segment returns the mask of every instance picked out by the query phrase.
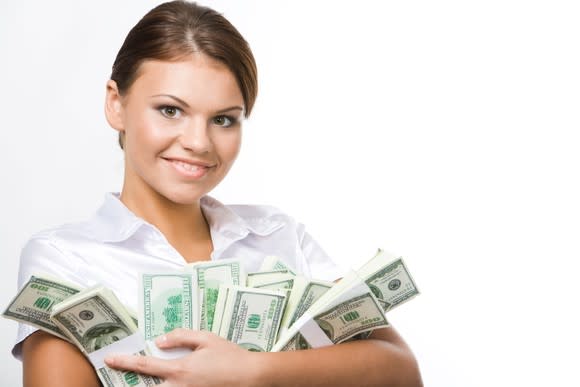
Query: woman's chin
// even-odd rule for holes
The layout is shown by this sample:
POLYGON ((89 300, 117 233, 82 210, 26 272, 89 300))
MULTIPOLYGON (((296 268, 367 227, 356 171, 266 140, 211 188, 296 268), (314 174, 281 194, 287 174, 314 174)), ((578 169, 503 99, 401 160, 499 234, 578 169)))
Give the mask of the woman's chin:
POLYGON ((207 192, 194 192, 188 191, 190 192, 173 192, 165 194, 161 193, 167 200, 177 205, 181 205, 185 206, 197 204, 199 201, 207 192))

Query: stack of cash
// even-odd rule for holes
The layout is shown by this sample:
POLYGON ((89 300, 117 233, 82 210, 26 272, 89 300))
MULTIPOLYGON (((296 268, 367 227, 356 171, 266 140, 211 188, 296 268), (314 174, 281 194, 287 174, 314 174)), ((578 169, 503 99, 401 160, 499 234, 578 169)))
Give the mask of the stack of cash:
POLYGON ((283 327, 282 334, 272 351, 281 351, 305 349, 317 346, 336 344, 352 339, 367 337, 373 330, 388 326, 388 322, 385 316, 386 312, 417 295, 419 292, 404 263, 402 258, 391 259, 386 252, 379 250, 378 254, 356 271, 350 272, 337 283, 327 290, 323 290, 314 302, 305 307, 299 304, 298 309, 300 313, 295 314, 289 322, 287 327, 283 327))
MULTIPOLYGON (((228 259, 187 264, 178 272, 141 274, 138 298, 138 318, 120 303, 112 291, 101 286, 83 290, 55 279, 37 276, 32 277, 6 309, 3 316, 34 326, 73 343, 92 361, 104 386, 142 386, 160 384, 160 379, 112 370, 102 364, 103 353, 115 343, 138 333, 142 341, 150 343, 155 338, 180 327, 189 329, 210 331, 251 351, 278 351, 297 350, 339 343, 368 337, 373 330, 389 325, 384 314, 420 293, 403 260, 379 250, 377 254, 356 271, 351 271, 336 283, 307 278, 297 274, 278 257, 267 257, 258 272, 246 273, 241 259, 228 259)), ((146 345, 134 353, 144 355, 166 356, 153 346, 146 345)), ((117 345, 114 350, 118 353, 125 348, 117 345)))
MULTIPOLYGON (((103 359, 111 345, 138 332, 135 318, 120 302, 112 291, 101 286, 97 286, 83 290, 59 280, 46 277, 32 276, 2 314, 6 317, 31 325, 68 341, 77 346, 82 353, 90 359, 103 385, 109 387, 118 386, 150 386, 162 383, 160 379, 131 372, 113 370, 104 365, 103 359)), ((134 354, 149 355, 148 349, 144 347, 134 354)))
POLYGON ((75 286, 62 281, 47 277, 32 276, 12 301, 4 312, 3 316, 38 328, 63 339, 69 340, 64 332, 56 326, 50 318, 52 307, 75 294, 79 293, 81 289, 75 286))
POLYGON ((275 342, 285 308, 287 295, 282 291, 225 285, 219 287, 219 294, 216 306, 216 312, 212 332, 251 351, 264 352, 270 351, 275 342))
MULTIPOLYGON (((104 365, 102 358, 108 353, 107 348, 113 344, 136 333, 138 329, 133 319, 112 291, 101 286, 96 286, 80 292, 55 305, 52 310, 51 319, 81 351, 91 359, 101 381, 106 386, 149 386, 157 384, 161 384, 161 380, 155 377, 137 374, 127 371, 114 370, 104 365), (96 363, 91 356, 101 349, 105 349, 100 356, 101 360, 96 363)), ((132 354, 145 356, 150 354, 144 345, 141 350, 132 354)))
POLYGON ((259 351, 279 351, 305 349, 313 346, 301 331, 306 329, 324 337, 317 341, 317 345, 337 344, 343 341, 367 337, 373 330, 389 325, 385 317, 386 312, 419 294, 417 287, 401 258, 396 258, 379 249, 376 255, 359 269, 349 273, 337 283, 308 279, 295 273, 277 257, 267 257, 258 272, 246 274, 243 270, 242 260, 234 259, 198 263, 187 265, 184 271, 192 276, 191 280, 182 273, 144 274, 140 294, 139 319, 145 338, 151 339, 179 327, 211 331, 250 350, 259 351), (314 322, 320 329, 311 328, 314 322), (311 329, 303 328, 306 323, 311 329))

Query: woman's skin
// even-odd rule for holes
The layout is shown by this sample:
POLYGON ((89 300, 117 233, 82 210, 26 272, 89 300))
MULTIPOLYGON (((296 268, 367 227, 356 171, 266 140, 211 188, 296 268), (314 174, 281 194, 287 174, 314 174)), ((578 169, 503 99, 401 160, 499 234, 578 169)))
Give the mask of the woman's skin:
POLYGON ((192 353, 178 360, 163 360, 150 357, 128 356, 113 356, 106 360, 110 367, 152 374, 162 377, 165 381, 161 386, 167 387, 204 386, 401 386, 409 387, 423 386, 416 362, 410 350, 393 328, 375 330, 369 339, 351 342, 318 349, 273 353, 260 353, 247 351, 224 339, 208 332, 178 329, 158 339, 156 344, 161 348, 187 347, 194 349, 192 353))
MULTIPOLYGON (((189 58, 176 62, 147 61, 140 65, 137 78, 125 94, 120 94, 114 81, 108 81, 105 111, 108 123, 124 135, 125 173, 121 199, 130 210, 158 228, 181 254, 186 262, 208 259, 213 248, 207 223, 198 201, 224 178, 237 157, 241 143, 241 121, 244 115, 243 99, 233 74, 223 65, 201 54, 193 54, 189 58)), ((117 356, 107 359, 108 366, 159 376, 166 380, 163 386, 398 386, 422 386, 417 364, 410 350, 393 327, 375 330, 369 339, 318 349, 277 353, 252 353, 212 333, 178 329, 158 339, 159 348, 188 347, 194 349, 192 353, 178 360, 167 361, 150 357, 117 356)), ((23 358, 24 386, 62 387, 99 386, 98 379, 90 363, 72 344, 38 330, 24 341, 22 349, 23 358)))
POLYGON ((188 60, 173 62, 147 61, 140 66, 137 78, 125 95, 121 96, 114 81, 108 81, 105 111, 109 124, 115 129, 123 133, 124 139, 125 167, 124 183, 121 195, 122 202, 137 215, 157 227, 188 262, 208 258, 212 249, 209 227, 201 211, 199 199, 209 192, 225 177, 239 153, 241 142, 241 126, 244 115, 244 101, 234 76, 224 65, 201 54, 193 54, 188 60))
POLYGON ((100 383, 94 369, 90 363, 74 345, 48 333, 41 331, 37 331, 25 339, 22 346, 23 380, 23 387, 55 387, 59 386, 66 387, 80 386, 87 387, 99 387, 100 383))

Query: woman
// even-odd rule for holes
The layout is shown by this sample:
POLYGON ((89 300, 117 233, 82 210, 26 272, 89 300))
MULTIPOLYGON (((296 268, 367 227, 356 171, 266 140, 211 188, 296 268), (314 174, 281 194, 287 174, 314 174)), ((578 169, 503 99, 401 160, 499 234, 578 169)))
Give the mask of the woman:
MULTIPOLYGON (((299 224, 276 209, 263 206, 226 206, 207 195, 226 175, 235 160, 241 145, 241 121, 250 114, 257 94, 257 72, 253 56, 246 42, 229 22, 213 10, 182 1, 163 4, 150 11, 129 33, 116 58, 106 92, 105 112, 109 124, 119 132, 119 142, 125 154, 124 183, 120 194, 109 194, 95 216, 87 222, 62 226, 36 234, 23 249, 19 278, 21 286, 34 272, 48 273, 84 287, 99 283, 111 288, 126 305, 135 306, 138 271, 151 272, 180 268, 186 262, 243 256, 247 271, 256 271, 265 255, 277 255, 298 272, 310 277, 331 280, 339 278, 338 269, 299 224)), ((318 349, 280 353, 252 353, 210 333, 179 329, 157 339, 160 348, 189 347, 195 351, 180 360, 167 361, 148 357, 114 356, 107 359, 108 366, 163 377, 167 386, 294 385, 362 386, 367 385, 421 385, 417 364, 410 350, 393 328, 375 330, 369 339, 318 349)), ((72 344, 22 324, 14 354, 23 358, 24 386, 98 386, 99 382, 89 362, 72 344)))

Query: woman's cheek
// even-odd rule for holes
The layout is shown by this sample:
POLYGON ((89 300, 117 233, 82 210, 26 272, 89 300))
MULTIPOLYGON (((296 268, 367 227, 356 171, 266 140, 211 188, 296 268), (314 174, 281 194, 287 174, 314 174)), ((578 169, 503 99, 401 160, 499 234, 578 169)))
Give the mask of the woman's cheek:
POLYGON ((153 120, 143 123, 144 127, 144 136, 148 137, 149 141, 155 144, 162 146, 174 139, 179 132, 179 128, 175 123, 169 124, 161 119, 157 119, 153 120))
POLYGON ((241 147, 241 131, 239 127, 233 128, 222 129, 217 137, 217 143, 222 149, 224 154, 227 154, 231 157, 236 157, 241 147))

